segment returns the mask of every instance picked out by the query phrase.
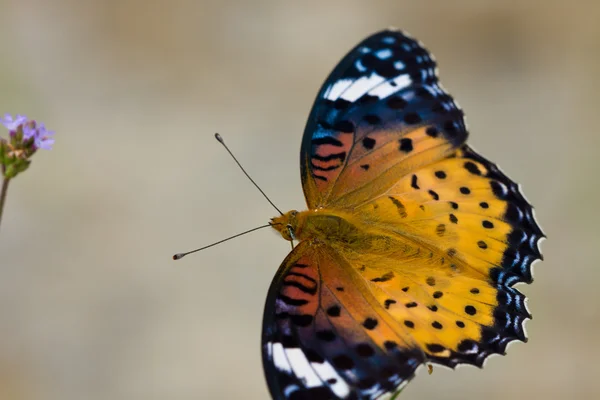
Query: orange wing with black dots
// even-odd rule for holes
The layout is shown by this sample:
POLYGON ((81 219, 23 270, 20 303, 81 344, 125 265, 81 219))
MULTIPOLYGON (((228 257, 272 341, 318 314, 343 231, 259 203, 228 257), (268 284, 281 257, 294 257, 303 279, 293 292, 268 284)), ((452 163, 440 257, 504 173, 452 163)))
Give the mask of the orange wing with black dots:
POLYGON ((400 32, 383 31, 364 40, 339 63, 321 89, 309 118, 301 147, 302 185, 309 208, 302 229, 296 229, 300 242, 279 269, 268 295, 263 324, 263 361, 271 393, 274 399, 374 399, 395 393, 413 377, 416 367, 429 361, 450 367, 463 363, 481 366, 489 354, 504 354, 507 344, 514 340, 526 341, 523 323, 530 315, 525 305, 525 298, 513 285, 532 282, 531 264, 542 257, 537 245, 543 234, 534 219, 532 207, 522 195, 517 184, 464 143, 468 137, 462 113, 450 96, 438 84, 433 58, 418 42, 400 32), (318 222, 339 226, 340 231, 318 236, 318 222))
POLYGON ((273 397, 295 399, 353 399, 376 398, 385 393, 396 390, 413 376, 415 370, 424 360, 424 355, 405 327, 377 303, 376 295, 371 293, 367 283, 354 273, 345 259, 332 248, 324 244, 318 245, 304 241, 299 244, 284 261, 271 285, 265 306, 263 337, 263 358, 267 380, 273 397))
POLYGON ((392 237, 397 236, 410 242, 414 253, 409 255, 399 252, 382 255, 346 254, 357 267, 357 271, 382 290, 378 298, 380 304, 390 304, 390 313, 413 329, 413 337, 432 361, 452 367, 459 363, 468 363, 481 366, 488 355, 495 353, 503 354, 507 344, 513 340, 526 341, 523 323, 530 315, 525 305, 525 297, 512 286, 519 282, 532 282, 531 263, 541 257, 537 244, 543 234, 534 219, 532 209, 520 193, 516 184, 509 179, 494 165, 464 146, 451 157, 441 160, 402 178, 384 194, 357 207, 355 212, 370 225, 392 237))

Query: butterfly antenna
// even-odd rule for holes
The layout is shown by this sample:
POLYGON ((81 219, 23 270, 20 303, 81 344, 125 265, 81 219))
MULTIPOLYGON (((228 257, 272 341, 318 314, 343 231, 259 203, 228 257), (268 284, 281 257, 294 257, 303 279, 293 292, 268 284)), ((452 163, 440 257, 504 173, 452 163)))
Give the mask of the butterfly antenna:
POLYGON ((247 177, 254 185, 271 205, 281 214, 279 215, 285 215, 281 211, 269 198, 265 193, 250 176, 242 166, 240 163, 230 150, 219 133, 215 133, 215 137, 225 148, 243 172, 247 177))
POLYGON ((260 226, 246 231, 232 236, 221 240, 206 246, 202 247, 198 249, 183 253, 178 253, 172 256, 173 260, 178 260, 189 254, 190 254, 206 249, 227 241, 238 237, 252 232, 263 228, 269 227, 272 225, 270 224, 265 224, 267 225, 260 226))

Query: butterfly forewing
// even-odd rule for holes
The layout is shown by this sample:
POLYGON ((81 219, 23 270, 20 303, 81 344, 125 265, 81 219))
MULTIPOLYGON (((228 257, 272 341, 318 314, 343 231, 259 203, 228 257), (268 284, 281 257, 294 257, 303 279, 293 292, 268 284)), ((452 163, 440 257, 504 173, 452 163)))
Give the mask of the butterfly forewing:
POLYGON ((434 59, 418 42, 401 32, 388 30, 373 35, 351 50, 330 75, 319 92, 306 126, 301 151, 301 163, 303 186, 309 208, 331 205, 350 207, 365 196, 365 190, 372 194, 375 185, 365 186, 376 181, 377 190, 381 193, 395 183, 397 177, 448 155, 466 140, 467 134, 461 112, 452 99, 438 84, 434 59))

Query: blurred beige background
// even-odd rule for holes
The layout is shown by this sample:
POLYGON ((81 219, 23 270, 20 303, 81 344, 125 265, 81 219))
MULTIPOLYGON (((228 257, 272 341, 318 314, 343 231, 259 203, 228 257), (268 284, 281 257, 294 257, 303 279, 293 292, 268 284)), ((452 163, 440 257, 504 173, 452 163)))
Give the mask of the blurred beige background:
POLYGON ((266 399, 268 395, 262 373, 259 344, 263 303, 271 279, 290 246, 270 231, 260 231, 174 263, 171 255, 265 223, 274 213, 211 135, 219 130, 238 157, 280 208, 304 208, 298 165, 301 136, 312 101, 323 80, 345 52, 370 33, 392 25, 406 30, 425 43, 438 59, 443 85, 456 97, 468 116, 472 145, 522 184, 549 239, 543 246, 546 262, 536 265, 536 283, 525 288, 534 317, 527 325, 530 343, 511 345, 507 357, 493 357, 482 371, 468 366, 454 371, 435 368, 432 377, 421 369, 401 399, 590 399, 600 397, 600 343, 598 174, 600 82, 600 1, 426 1, 352 2, 73 0, 0 0, 0 112, 27 113, 57 132, 55 149, 37 154, 30 170, 12 183, 0 237, 0 398, 13 400, 266 399))

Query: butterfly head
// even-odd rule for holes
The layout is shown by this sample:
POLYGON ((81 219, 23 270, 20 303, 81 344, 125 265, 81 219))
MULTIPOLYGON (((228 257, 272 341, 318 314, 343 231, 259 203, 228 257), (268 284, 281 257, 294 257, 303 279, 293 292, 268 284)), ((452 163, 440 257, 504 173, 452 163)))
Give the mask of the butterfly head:
POLYGON ((271 218, 270 224, 275 230, 279 232, 284 239, 290 241, 295 240, 298 231, 299 221, 299 212, 295 210, 291 210, 283 215, 271 218))

